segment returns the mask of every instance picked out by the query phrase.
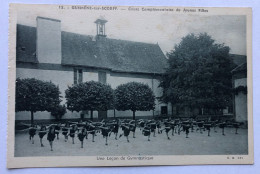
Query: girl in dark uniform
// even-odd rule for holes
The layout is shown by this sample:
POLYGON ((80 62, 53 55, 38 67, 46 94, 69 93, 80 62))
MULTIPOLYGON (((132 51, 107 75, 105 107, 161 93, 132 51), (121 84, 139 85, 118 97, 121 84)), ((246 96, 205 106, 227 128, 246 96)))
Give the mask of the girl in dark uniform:
POLYGON ((127 123, 120 126, 123 128, 121 129, 125 132, 122 134, 120 134, 119 138, 123 135, 127 138, 127 142, 130 142, 128 138, 130 131, 129 125, 127 123))
POLYGON ((53 142, 55 138, 55 126, 50 126, 49 131, 47 135, 47 139, 49 142, 51 149, 52 152, 53 150, 53 142))
POLYGON ((132 133, 133 131, 133 138, 135 138, 136 125, 136 121, 134 120, 133 120, 129 122, 129 128, 132 133))
MULTIPOLYGON (((150 125, 150 131, 153 132, 153 137, 155 137, 156 129, 156 123, 155 122, 151 122, 150 125)), ((149 139, 148 141, 150 141, 149 139)), ((150 137, 150 136, 149 135, 149 137, 150 137)))
POLYGON ((101 132, 103 136, 104 139, 105 137, 106 141, 105 145, 108 145, 107 141, 108 137, 108 136, 111 131, 108 126, 106 122, 105 123, 105 124, 101 126, 100 125, 101 132))
POLYGON ((117 137, 119 129, 119 120, 116 120, 115 122, 114 120, 112 132, 115 134, 115 138, 117 141, 117 137))
POLYGON ((182 123, 183 129, 184 132, 185 130, 186 138, 188 138, 189 131, 191 124, 190 126, 190 121, 188 121, 190 120, 186 121, 182 123))
POLYGON ((69 135, 72 139, 72 144, 74 144, 74 138, 76 133, 77 127, 75 123, 74 125, 72 125, 71 129, 70 127, 69 135))
POLYGON ((37 126, 38 125, 32 125, 29 129, 29 139, 32 140, 32 144, 34 144, 34 135, 36 134, 37 126))
POLYGON ((197 122, 193 120, 193 119, 190 120, 191 124, 191 132, 194 132, 194 126, 196 123, 197 122))
POLYGON ((92 142, 95 142, 94 139, 96 132, 96 128, 92 123, 88 123, 86 124, 87 132, 91 134, 92 134, 92 142))
POLYGON ((161 130, 160 132, 161 126, 161 121, 159 119, 156 123, 157 131, 158 129, 158 134, 160 134, 161 130))
POLYGON ((180 134, 179 130, 180 124, 181 123, 180 119, 175 119, 174 122, 174 133, 177 134, 177 133, 180 134))
POLYGON ((175 124, 176 126, 175 121, 172 121, 169 123, 172 131, 172 136, 174 136, 175 126, 175 124))
POLYGON ((190 123, 189 124, 191 132, 193 132, 193 118, 191 118, 186 121, 190 123))
POLYGON ((237 131, 240 125, 241 124, 236 122, 234 123, 233 124, 233 125, 235 129, 235 134, 239 134, 238 133, 237 131))
POLYGON ((86 134, 85 138, 88 139, 88 132, 87 131, 88 131, 90 126, 89 123, 90 122, 86 122, 83 124, 86 124, 82 127, 79 127, 79 130, 81 130, 81 128, 85 128, 86 129, 86 134))
POLYGON ((210 133, 212 124, 209 122, 207 123, 205 123, 204 126, 207 131, 208 129, 208 136, 210 136, 210 133))
POLYGON ((219 126, 222 130, 222 135, 225 136, 224 129, 226 126, 226 122, 223 122, 219 124, 219 126))
POLYGON ((212 122, 212 125, 214 132, 217 132, 216 128, 217 126, 217 122, 219 121, 216 120, 212 122))
POLYGON ((57 136, 57 141, 59 139, 59 135, 61 124, 60 122, 59 124, 55 125, 55 133, 57 136))
POLYGON ((41 125, 38 135, 39 135, 41 147, 45 147, 44 146, 42 142, 42 138, 46 135, 47 131, 47 130, 46 126, 42 125, 41 125))
POLYGON ((182 128, 183 128, 182 124, 182 120, 179 119, 178 122, 177 127, 178 131, 178 135, 180 135, 181 129, 182 128))
POLYGON ((168 140, 170 140, 169 135, 168 134, 171 129, 171 127, 169 123, 170 122, 165 122, 164 125, 165 123, 165 127, 162 131, 161 129, 161 132, 165 130, 167 137, 168 140))
POLYGON ((201 135, 203 133, 202 130, 204 125, 204 121, 199 121, 198 123, 197 121, 198 129, 196 130, 200 130, 201 135))
POLYGON ((83 148, 83 144, 84 138, 85 137, 87 133, 85 128, 84 127, 80 127, 82 128, 79 128, 78 139, 80 140, 81 144, 81 148, 83 148))
POLYGON ((77 127, 79 128, 83 128, 86 124, 87 123, 82 122, 82 120, 80 120, 79 122, 78 120, 77 127))
MULTIPOLYGON (((144 136, 147 136, 148 137, 148 141, 150 141, 151 128, 150 124, 147 124, 144 128, 142 132, 144 136)), ((154 131, 155 133, 155 130, 154 131)))
POLYGON ((62 134, 63 134, 65 139, 64 140, 66 143, 68 140, 68 135, 70 127, 69 123, 66 123, 64 127, 62 129, 62 134))
POLYGON ((139 120, 139 124, 138 122, 141 132, 142 130, 143 129, 145 125, 145 121, 143 120, 139 120))

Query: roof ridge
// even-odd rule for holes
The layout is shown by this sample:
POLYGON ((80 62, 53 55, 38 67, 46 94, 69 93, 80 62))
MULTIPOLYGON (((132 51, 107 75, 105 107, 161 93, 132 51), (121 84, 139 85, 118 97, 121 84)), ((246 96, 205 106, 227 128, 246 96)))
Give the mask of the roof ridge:
MULTIPOLYGON (((137 43, 144 44, 155 45, 159 45, 156 43, 151 43, 138 41, 134 41, 121 39, 111 38, 106 37, 106 39, 111 40, 121 41, 128 42, 137 43)), ((94 35, 90 35, 78 33, 76 33, 69 31, 61 31, 61 32, 73 34, 78 35, 90 37, 92 38, 97 36, 94 35)))
POLYGON ((34 28, 36 29, 36 26, 26 25, 18 23, 16 24, 21 26, 34 28))
POLYGON ((247 62, 245 62, 239 65, 235 68, 232 70, 230 71, 233 72, 234 72, 241 67, 245 65, 243 64, 247 64, 247 62))
POLYGON ((247 57, 247 55, 240 54, 230 53, 231 56, 243 56, 247 57))
MULTIPOLYGON (((111 38, 105 38, 111 40, 115 40, 129 42, 146 44, 155 45, 160 45, 157 43, 142 42, 140 41, 133 41, 121 39, 111 38)), ((90 37, 92 38, 97 36, 85 34, 72 32, 71 31, 67 31, 61 30, 61 32, 73 34, 78 35, 90 37)), ((17 23, 17 25, 20 25, 28 27, 36 28, 36 26, 32 26, 28 25, 20 24, 17 23)))

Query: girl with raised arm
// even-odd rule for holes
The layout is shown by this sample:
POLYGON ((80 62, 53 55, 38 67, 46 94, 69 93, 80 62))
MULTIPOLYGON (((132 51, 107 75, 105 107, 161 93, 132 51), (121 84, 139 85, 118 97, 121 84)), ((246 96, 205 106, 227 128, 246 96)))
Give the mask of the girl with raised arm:
POLYGON ((55 133, 57 137, 57 141, 59 138, 59 134, 61 127, 61 123, 60 123, 56 125, 55 126, 55 133))
POLYGON ((42 142, 42 139, 47 133, 48 132, 46 126, 42 124, 39 131, 38 135, 39 135, 41 147, 45 147, 44 146, 42 142))
POLYGON ((80 140, 81 144, 81 148, 83 148, 83 142, 85 137, 87 133, 86 134, 86 129, 84 127, 80 127, 82 128, 79 128, 78 139, 80 140))
MULTIPOLYGON (((150 124, 146 124, 146 125, 142 131, 143 135, 148 137, 148 141, 150 141, 151 128, 150 124)), ((154 131, 155 131, 155 130, 154 129, 154 131)))
POLYGON ((75 124, 71 126, 69 133, 69 135, 72 139, 72 144, 74 144, 74 139, 76 132, 77 128, 76 124, 75 124))
POLYGON ((108 126, 106 122, 101 126, 100 125, 101 132, 103 136, 103 138, 107 139, 105 140, 105 142, 106 140, 105 145, 108 145, 107 140, 108 140, 108 136, 111 131, 108 126))
POLYGON ((165 121, 167 122, 163 123, 165 124, 165 128, 161 130, 161 132, 165 130, 166 134, 168 140, 170 140, 170 138, 168 134, 171 129, 170 122, 165 121))
POLYGON ((64 136, 64 141, 67 142, 68 140, 68 135, 70 127, 69 123, 68 124, 68 121, 62 129, 62 133, 64 136))
POLYGON ((130 133, 130 128, 128 123, 126 123, 122 125, 121 126, 124 133, 122 134, 120 134, 119 139, 123 134, 126 138, 128 143, 129 142, 130 142, 128 138, 128 137, 130 133))
POLYGON ((29 139, 32 140, 32 144, 34 144, 34 137, 36 133, 37 127, 36 123, 35 126, 33 123, 29 129, 29 139))
POLYGON ((133 131, 133 138, 135 138, 136 124, 136 120, 133 120, 129 122, 129 128, 132 133, 133 131))
POLYGON ((115 139, 117 140, 117 137, 119 129, 119 120, 118 119, 113 122, 113 127, 112 131, 115 135, 115 139))
POLYGON ((49 127, 49 131, 47 135, 47 139, 49 142, 51 149, 52 152, 53 150, 53 142, 55 138, 55 127, 56 126, 52 125, 49 127))

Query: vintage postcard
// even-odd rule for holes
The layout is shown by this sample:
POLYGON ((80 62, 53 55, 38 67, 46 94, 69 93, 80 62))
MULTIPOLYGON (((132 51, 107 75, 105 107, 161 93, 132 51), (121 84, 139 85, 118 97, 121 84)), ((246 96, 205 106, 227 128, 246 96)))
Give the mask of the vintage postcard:
POLYGON ((41 167, 109 166, 180 165, 225 164, 254 164, 253 137, 252 86, 252 8, 166 7, 63 5, 10 4, 9 13, 9 87, 7 168, 41 167))

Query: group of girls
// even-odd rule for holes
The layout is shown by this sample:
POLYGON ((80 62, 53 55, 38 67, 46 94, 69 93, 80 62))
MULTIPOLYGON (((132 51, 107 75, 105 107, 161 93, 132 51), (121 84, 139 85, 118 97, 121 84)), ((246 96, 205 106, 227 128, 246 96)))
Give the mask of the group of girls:
POLYGON ((29 127, 29 138, 33 145, 34 143, 34 137, 37 131, 40 139, 41 148, 42 147, 44 147, 43 142, 43 138, 47 133, 47 139, 49 142, 51 149, 52 152, 53 150, 53 142, 55 138, 59 139, 59 134, 61 133, 64 137, 64 141, 67 142, 69 137, 71 137, 73 145, 75 142, 75 137, 79 137, 78 138, 81 143, 81 147, 83 148, 83 143, 84 139, 88 139, 88 134, 92 135, 92 142, 96 142, 94 140, 96 135, 101 132, 101 133, 105 139, 106 137, 106 141, 105 145, 108 145, 107 141, 108 135, 109 137, 112 132, 115 134, 115 139, 117 139, 117 136, 119 128, 119 121, 117 120, 112 121, 114 122, 107 123, 109 122, 103 120, 102 122, 93 122, 89 121, 85 122, 79 121, 81 122, 68 122, 64 124, 52 124, 47 126, 47 125, 42 124, 38 126, 37 124, 34 124, 29 127))
POLYGON ((51 149, 52 152, 53 150, 53 142, 55 138, 55 134, 58 134, 58 131, 54 128, 56 128, 56 125, 52 124, 48 126, 42 125, 44 124, 40 125, 40 127, 39 129, 37 124, 33 124, 29 129, 29 138, 32 142, 33 145, 34 143, 34 137, 36 134, 36 133, 38 129, 38 133, 40 140, 41 147, 44 147, 43 142, 42 140, 45 135, 47 134, 47 139, 49 142, 51 149))
POLYGON ((225 136, 225 135, 224 131, 227 126, 236 128, 235 129, 235 134, 237 134, 237 132, 238 128, 243 124, 238 122, 232 121, 228 122, 216 120, 215 121, 205 120, 198 120, 188 119, 186 120, 176 119, 170 120, 172 119, 168 119, 159 121, 151 120, 145 121, 140 119, 139 123, 139 127, 143 127, 142 131, 143 135, 148 137, 148 141, 150 141, 150 136, 152 132, 155 138, 156 128, 159 134, 165 131, 167 139, 170 140, 169 134, 170 130, 173 137, 175 133, 176 134, 180 135, 181 132, 185 132, 186 136, 186 138, 189 138, 189 134, 191 130, 193 133, 196 127, 196 132, 199 130, 202 135, 203 131, 207 131, 208 132, 208 136, 210 136, 211 129, 213 128, 214 132, 218 132, 216 131, 217 125, 222 131, 222 135, 225 136), (162 127, 163 124, 163 129, 161 129, 162 127))
MULTIPOLYGON (((53 142, 55 138, 59 139, 59 135, 60 131, 64 137, 64 141, 67 142, 69 137, 71 137, 73 145, 75 142, 75 137, 77 137, 81 143, 81 147, 83 149, 84 139, 88 139, 88 135, 90 134, 92 138, 92 142, 95 142, 95 137, 99 132, 105 139, 105 145, 108 145, 108 136, 109 138, 112 132, 115 136, 115 140, 119 139, 118 138, 119 129, 121 128, 122 132, 119 136, 119 138, 123 136, 126 137, 126 141, 129 142, 129 136, 132 131, 133 135, 133 138, 135 138, 135 133, 137 129, 140 129, 142 135, 148 138, 147 140, 150 141, 151 135, 156 138, 156 132, 161 135, 164 131, 168 140, 170 140, 169 133, 171 130, 171 135, 174 136, 174 134, 179 134, 183 131, 186 135, 186 138, 188 138, 189 132, 194 132, 195 129, 201 133, 204 133, 201 131, 208 131, 208 136, 210 136, 210 131, 213 127, 215 132, 217 124, 222 130, 222 134, 224 135, 224 129, 227 125, 227 122, 209 121, 196 121, 192 119, 184 120, 178 119, 170 120, 172 119, 160 120, 145 120, 141 119, 137 120, 130 120, 126 119, 122 120, 117 119, 109 121, 107 120, 103 120, 100 122, 94 122, 90 121, 82 122, 83 121, 75 122, 67 122, 64 124, 55 124, 47 125, 41 124, 40 126, 36 125, 32 125, 29 129, 29 137, 34 145, 34 137, 38 131, 41 147, 43 147, 43 138, 47 133, 47 139, 49 142, 52 152, 53 150, 53 142)), ((237 130, 240 124, 238 123, 232 123, 236 130, 237 135, 237 130)))

